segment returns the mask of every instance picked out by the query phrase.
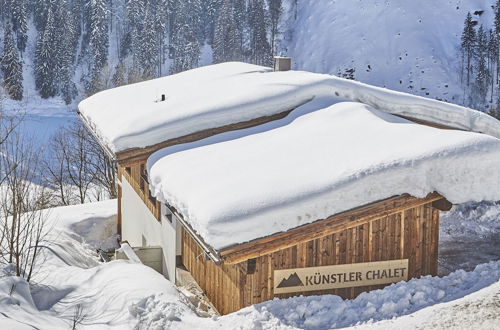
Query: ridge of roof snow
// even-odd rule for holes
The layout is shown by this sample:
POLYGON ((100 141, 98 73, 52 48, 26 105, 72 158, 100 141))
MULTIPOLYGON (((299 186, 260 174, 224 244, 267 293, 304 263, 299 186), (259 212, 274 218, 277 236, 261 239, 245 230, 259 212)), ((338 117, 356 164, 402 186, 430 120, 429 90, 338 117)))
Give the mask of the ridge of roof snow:
MULTIPOLYGON (((288 230, 360 206, 405 193, 418 197, 424 197, 435 190, 453 203, 488 200, 500 200, 500 139, 488 135, 456 130, 444 130, 417 124, 358 102, 339 102, 298 117, 286 125, 252 134, 241 133, 239 138, 232 133, 229 140, 221 138, 210 144, 196 143, 190 146, 165 148, 151 155, 148 165, 152 194, 175 208, 183 218, 213 248, 220 249, 288 230)), ((336 86, 345 81, 332 79, 336 86)), ((480 116, 474 119, 476 124, 482 121, 480 116)), ((426 101, 420 99, 423 109, 426 101)))
POLYGON ((80 112, 103 142, 115 153, 131 149, 151 146, 164 141, 208 129, 214 128, 276 114, 293 109, 316 98, 329 99, 331 104, 347 100, 361 102, 386 112, 459 129, 484 133, 500 138, 500 122, 484 113, 463 107, 421 97, 393 91, 329 75, 298 71, 274 72, 269 68, 238 62, 230 62, 198 68, 173 75, 103 91, 83 100, 78 107, 80 112), (161 101, 163 94, 166 100, 161 101))

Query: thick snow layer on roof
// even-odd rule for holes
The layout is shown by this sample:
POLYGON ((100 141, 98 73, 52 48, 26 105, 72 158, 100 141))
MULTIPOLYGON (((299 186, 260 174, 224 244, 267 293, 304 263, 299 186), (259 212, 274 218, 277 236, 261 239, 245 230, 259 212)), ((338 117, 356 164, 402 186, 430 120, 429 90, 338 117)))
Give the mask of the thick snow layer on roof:
POLYGON ((352 208, 404 193, 423 198, 430 192, 437 191, 454 203, 487 200, 500 200, 500 139, 481 134, 452 130, 443 130, 417 124, 377 110, 364 104, 352 102, 343 102, 299 117, 286 126, 232 140, 171 153, 167 149, 152 155, 148 164, 151 186, 154 195, 173 206, 207 243, 217 249, 263 237, 309 223, 352 208))
POLYGON ((489 134, 500 138, 500 123, 486 114, 466 108, 338 78, 333 76, 300 71, 273 72, 268 68, 242 63, 232 62, 203 67, 166 77, 104 91, 86 99, 79 104, 79 110, 112 151, 116 152, 153 145, 174 138, 204 130, 275 114, 295 108, 316 98, 330 99, 330 105, 344 100, 358 101, 388 112, 461 129, 489 134), (166 101, 160 102, 162 93, 166 96, 166 101))

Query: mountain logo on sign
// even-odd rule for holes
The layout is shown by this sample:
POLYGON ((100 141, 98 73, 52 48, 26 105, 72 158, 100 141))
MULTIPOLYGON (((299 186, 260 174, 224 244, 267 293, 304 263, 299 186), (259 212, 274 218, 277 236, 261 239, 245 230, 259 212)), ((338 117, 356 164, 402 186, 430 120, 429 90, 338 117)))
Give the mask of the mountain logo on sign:
POLYGON ((304 286, 303 282, 301 280, 297 274, 298 273, 293 273, 287 278, 282 280, 277 287, 278 288, 294 287, 299 286, 304 286))

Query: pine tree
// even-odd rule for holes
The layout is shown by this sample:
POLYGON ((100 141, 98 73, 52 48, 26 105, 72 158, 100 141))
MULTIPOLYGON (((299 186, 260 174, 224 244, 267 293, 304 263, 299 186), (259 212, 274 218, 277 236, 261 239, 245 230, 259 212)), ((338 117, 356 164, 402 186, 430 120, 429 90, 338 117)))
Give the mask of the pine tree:
POLYGON ((201 9, 201 3, 197 0, 187 1, 175 0, 173 12, 175 12, 171 19, 173 28, 170 32, 170 45, 169 54, 173 61, 169 72, 175 73, 187 70, 198 66, 200 51, 200 46, 198 37, 199 25, 199 16, 201 9))
POLYGON ((39 33, 44 33, 45 29, 47 23, 49 10, 53 13, 55 10, 55 0, 33 0, 33 12, 34 22, 37 29, 39 33))
POLYGON ((155 6, 150 9, 154 12, 154 27, 156 42, 155 44, 156 48, 156 54, 157 68, 158 76, 162 76, 162 66, 165 61, 165 46, 168 24, 168 15, 169 13, 168 0, 156 0, 155 6))
MULTIPOLYGON (((220 15, 220 9, 224 0, 206 0, 202 2, 202 20, 201 24, 204 30, 204 40, 208 42, 208 44, 213 45, 213 40, 214 36, 215 26, 218 15, 220 15)), ((240 1, 247 1, 245 0, 234 0, 236 8, 236 3, 240 1)))
POLYGON ((16 0, 12 2, 12 18, 13 30, 16 34, 17 45, 18 49, 22 52, 25 50, 27 41, 27 34, 28 26, 27 28, 28 11, 28 7, 27 0, 16 0))
POLYGON ((56 75, 59 86, 60 94, 68 105, 77 95, 77 89, 73 80, 75 71, 74 66, 80 30, 78 27, 79 23, 69 0, 60 0, 57 17, 60 23, 57 27, 57 48, 56 75))
POLYGON ((54 46, 56 43, 56 37, 54 19, 54 15, 50 8, 47 15, 47 23, 46 21, 44 32, 40 34, 37 41, 35 57, 35 85, 42 98, 47 98, 55 96, 57 92, 56 83, 56 50, 54 46))
POLYGON ((236 21, 235 13, 235 9, 232 4, 232 0, 225 0, 222 7, 215 26, 215 32, 213 44, 213 49, 214 63, 219 63, 229 61, 238 61, 242 59, 242 51, 241 47, 242 43, 242 36, 236 21))
POLYGON ((485 102, 488 91, 490 74, 487 64, 487 49, 488 45, 487 34, 482 25, 477 32, 477 40, 475 54, 475 59, 477 63, 477 72, 475 81, 475 85, 476 93, 478 98, 479 106, 483 106, 485 102))
POLYGON ((96 92, 100 89, 100 74, 102 69, 106 66, 108 58, 109 36, 109 25, 107 4, 106 0, 90 0, 90 32, 89 45, 91 60, 90 77, 90 81, 87 85, 87 93, 92 94, 96 92))
POLYGON ((282 0, 268 0, 268 5, 270 17, 270 28, 271 50, 274 55, 276 52, 276 39, 279 32, 279 24, 283 10, 282 4, 282 0))
POLYGON ((271 47, 267 39, 267 25, 264 7, 263 0, 252 0, 249 10, 250 30, 250 62, 259 65, 270 66, 272 61, 271 47))
POLYGON ((0 63, 4 81, 4 88, 12 99, 17 100, 21 100, 23 96, 23 89, 22 62, 20 59, 17 47, 16 47, 12 33, 12 27, 8 23, 4 30, 4 51, 0 63))
POLYGON ((499 48, 498 38, 496 34, 490 28, 488 36, 488 66, 490 73, 490 85, 491 89, 490 94, 491 94, 490 99, 490 103, 493 103, 493 99, 495 80, 496 75, 495 72, 498 66, 499 48))
POLYGON ((476 33, 470 12, 469 12, 464 23, 464 28, 462 33, 461 42, 462 54, 464 61, 466 65, 465 69, 467 74, 466 82, 468 87, 470 84, 470 78, 473 71, 473 65, 472 61, 474 56, 476 41, 476 33))
MULTIPOLYGON (((496 4, 494 7, 494 33, 497 41, 497 43, 500 38, 500 0, 497 0, 496 4)), ((496 70, 495 83, 499 85, 500 71, 500 52, 497 53, 496 66, 496 70)))
POLYGON ((158 62, 157 57, 159 56, 158 49, 158 43, 159 41, 156 35, 155 24, 153 9, 148 7, 145 12, 143 30, 140 37, 141 41, 138 51, 139 52, 138 57, 140 63, 143 70, 143 74, 144 78, 149 79, 156 77, 156 71, 158 62))
POLYGON ((127 35, 125 36, 123 54, 131 53, 133 57, 134 65, 140 66, 139 60, 140 52, 141 52, 142 34, 144 31, 143 25, 144 21, 145 10, 147 6, 147 0, 130 0, 127 4, 127 16, 128 20, 127 25, 127 35))

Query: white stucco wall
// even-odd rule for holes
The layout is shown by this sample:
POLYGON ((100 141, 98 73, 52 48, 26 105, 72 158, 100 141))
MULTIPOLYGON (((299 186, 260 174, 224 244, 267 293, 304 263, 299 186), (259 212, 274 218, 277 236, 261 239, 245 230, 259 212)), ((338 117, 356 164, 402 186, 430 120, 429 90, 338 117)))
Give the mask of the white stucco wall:
POLYGON ((158 221, 149 210, 125 178, 123 176, 122 181, 122 240, 127 240, 132 247, 138 247, 143 246, 143 239, 145 239, 145 246, 160 246, 163 250, 163 275, 175 283, 176 253, 178 249, 176 229, 177 222, 174 216, 171 223, 165 216, 165 208, 162 204, 161 212, 162 216, 161 221, 158 221))

